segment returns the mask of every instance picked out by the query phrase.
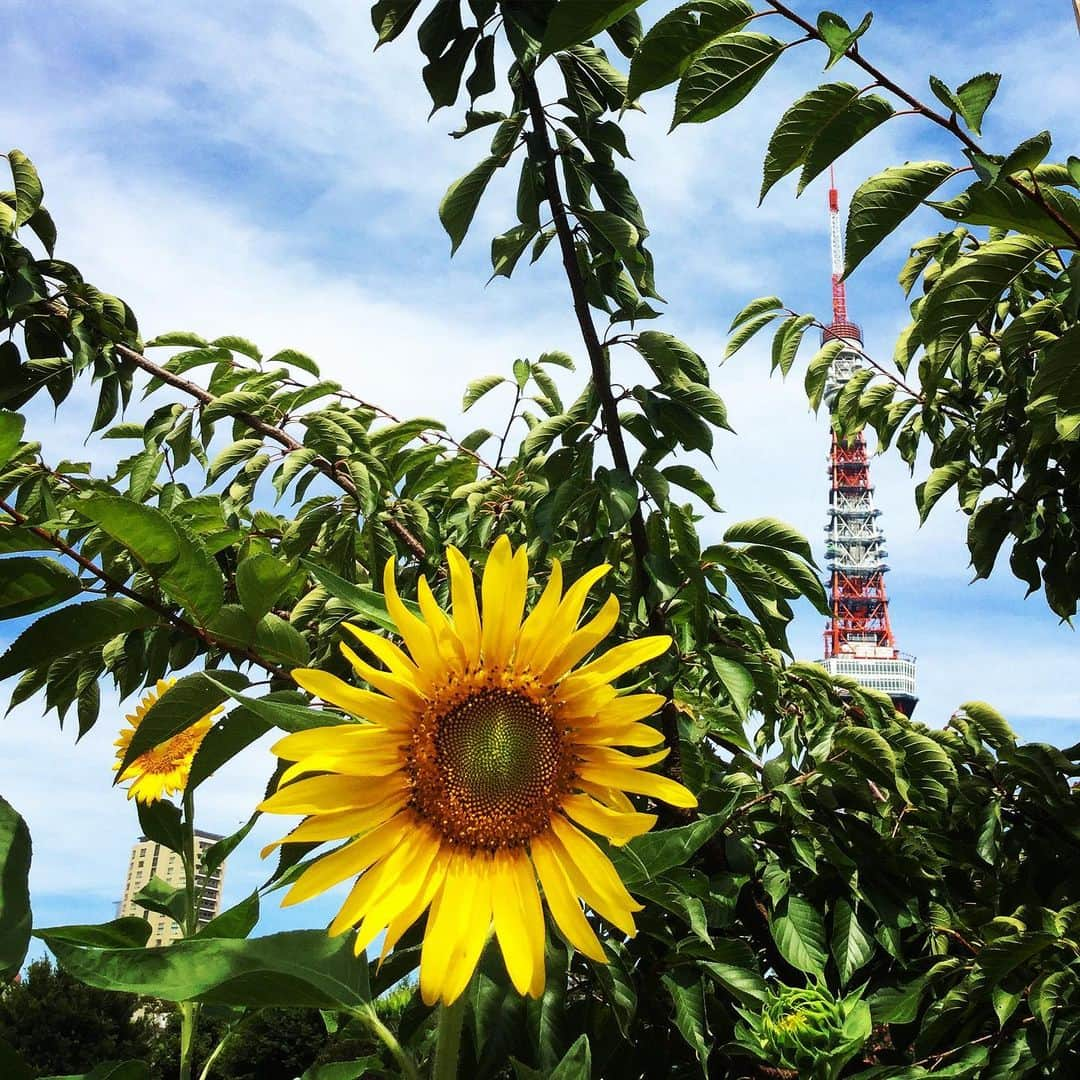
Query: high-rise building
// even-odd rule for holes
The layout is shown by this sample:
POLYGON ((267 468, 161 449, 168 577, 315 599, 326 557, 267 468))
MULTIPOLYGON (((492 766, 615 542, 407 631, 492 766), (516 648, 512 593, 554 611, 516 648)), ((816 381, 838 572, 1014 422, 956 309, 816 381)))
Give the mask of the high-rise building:
MULTIPOLYGON (((853 678, 861 685, 887 693, 901 712, 910 716, 917 702, 914 657, 899 652, 890 620, 884 575, 887 571, 885 538, 874 503, 866 445, 862 433, 851 439, 840 439, 833 431, 829 460, 830 495, 826 539, 826 560, 830 575, 830 618, 826 627, 823 665, 832 673, 853 678)), ((865 365, 861 327, 848 320, 840 233, 838 193, 833 180, 829 193, 833 315, 832 323, 823 333, 821 341, 838 340, 843 344, 829 370, 823 398, 832 416, 839 394, 850 378, 865 365)))
MULTIPOLYGON (((118 916, 135 916, 147 919, 153 928, 147 946, 156 947, 166 946, 181 937, 181 929, 175 921, 157 912, 149 911, 134 903, 134 898, 154 876, 171 886, 183 888, 185 882, 183 864, 180 855, 142 835, 133 847, 123 893, 118 912, 118 916)), ((196 894, 198 901, 198 926, 202 927, 220 912, 221 890, 224 872, 224 861, 209 877, 202 871, 204 851, 223 837, 196 829, 195 834, 196 865, 199 869, 196 878, 196 894)))

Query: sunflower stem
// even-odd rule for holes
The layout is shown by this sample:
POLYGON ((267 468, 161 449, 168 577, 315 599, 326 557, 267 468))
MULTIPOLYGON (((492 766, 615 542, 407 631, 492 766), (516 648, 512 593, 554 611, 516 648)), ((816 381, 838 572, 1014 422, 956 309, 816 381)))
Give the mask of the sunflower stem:
POLYGON ((457 1080, 461 1036, 464 1017, 466 995, 462 993, 451 1005, 440 1005, 436 1049, 432 1080, 457 1080))
POLYGON ((193 1054, 197 1012, 197 1006, 194 1002, 186 1001, 180 1003, 181 1016, 179 1080, 191 1080, 193 1067, 193 1054))
POLYGON ((354 1011, 354 1015, 367 1025, 372 1033, 387 1047, 400 1068, 400 1075, 409 1080, 419 1080, 419 1074, 413 1061, 403 1048, 393 1033, 380 1019, 373 1005, 369 1003, 354 1011))
MULTIPOLYGON (((183 797, 183 816, 182 823, 183 837, 181 857, 185 875, 186 912, 182 929, 184 939, 193 936, 197 929, 195 842, 194 829, 194 797, 190 789, 185 789, 183 797)), ((199 1006, 193 1001, 180 1002, 181 1016, 179 1080, 191 1080, 193 1068, 193 1049, 198 1020, 199 1006)))

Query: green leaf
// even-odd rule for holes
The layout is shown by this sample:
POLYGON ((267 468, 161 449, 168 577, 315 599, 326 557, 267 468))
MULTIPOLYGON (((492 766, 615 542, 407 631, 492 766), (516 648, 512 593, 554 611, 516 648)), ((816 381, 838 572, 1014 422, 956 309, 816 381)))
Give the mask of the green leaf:
POLYGON ((682 76, 700 50, 720 36, 742 25, 753 13, 753 8, 743 0, 692 0, 663 15, 645 36, 631 58, 627 92, 627 101, 633 101, 646 92, 667 85, 682 76))
POLYGON ((59 604, 78 594, 82 587, 77 577, 61 564, 50 558, 12 556, 0 560, 0 619, 9 619, 28 615, 59 604))
POLYGON ((817 909, 799 895, 789 893, 782 905, 783 914, 773 918, 770 928, 774 940, 782 956, 795 968, 809 974, 822 976, 827 960, 825 927, 821 916, 817 909))
MULTIPOLYGON (((181 678, 152 704, 135 730, 116 776, 117 781, 127 766, 143 753, 163 743, 201 719, 211 715, 226 699, 226 694, 202 671, 181 678)), ((246 687, 250 681, 237 671, 217 670, 214 674, 214 679, 236 689, 246 687)))
POLYGON ((206 478, 208 483, 212 483, 218 479, 229 469, 246 461, 261 450, 263 445, 262 438, 247 437, 233 442, 224 447, 214 458, 210 463, 206 471, 206 478))
POLYGON ((748 94, 780 56, 783 49, 782 43, 768 35, 754 32, 743 32, 725 36, 699 53, 684 74, 677 89, 674 115, 671 129, 685 122, 700 123, 713 119, 734 107, 748 94))
POLYGON ((633 477, 624 470, 617 469, 597 471, 597 479, 601 492, 601 496, 608 513, 610 530, 614 532, 622 528, 633 516, 638 506, 638 489, 633 477))
POLYGON ((25 425, 25 417, 20 414, 0 409, 0 468, 7 464, 14 455, 20 445, 25 425))
POLYGON ((209 343, 199 335, 188 331, 172 331, 157 336, 145 343, 145 348, 168 346, 184 346, 196 348, 205 348, 209 343))
POLYGON ((917 486, 915 494, 916 505, 919 511, 920 524, 924 523, 930 511, 939 499, 967 473, 969 466, 967 461, 955 461, 933 469, 926 481, 917 486))
POLYGON ((856 99, 834 116, 819 132, 807 154, 797 187, 797 193, 801 194, 810 182, 839 157, 877 127, 894 115, 895 110, 889 102, 878 95, 870 94, 856 99))
POLYGON ((536 226, 519 224, 506 232, 493 238, 491 247, 492 279, 496 277, 510 277, 517 263, 536 234, 537 230, 536 226))
POLYGON ((21 226, 30 220, 39 209, 43 195, 43 189, 36 170, 29 158, 19 150, 11 149, 7 155, 14 181, 16 200, 16 225, 21 226))
POLYGON ((590 1080, 592 1075, 591 1054, 588 1038, 586 1034, 582 1034, 574 1042, 558 1064, 549 1074, 549 1080, 590 1080))
POLYGON ((451 254, 455 253, 466 235, 482 196, 496 169, 500 164, 500 159, 492 156, 485 159, 467 174, 450 185, 439 207, 439 218, 452 242, 451 254))
POLYGON ((785 377, 793 363, 806 330, 815 320, 812 314, 789 317, 777 330, 772 344, 772 371, 778 368, 785 377))
POLYGON ((1045 241, 1021 234, 985 242, 972 254, 959 259, 940 276, 924 299, 918 315, 919 336, 926 343, 934 342, 944 356, 950 355, 978 318, 992 306, 1012 281, 1048 249, 1045 241))
POLYGON ((261 698, 245 697, 223 683, 218 683, 214 677, 205 675, 207 679, 265 723, 291 733, 318 727, 350 722, 351 718, 331 711, 296 704, 289 700, 283 700, 281 694, 269 694, 261 698))
POLYGON ((708 1057, 711 1049, 706 1015, 705 992, 701 976, 693 968, 679 967, 661 975, 661 980, 673 1003, 675 1026, 694 1052, 701 1067, 703 1077, 708 1075, 708 1057))
POLYGON ((475 379, 468 383, 462 402, 462 412, 467 411, 482 397, 496 387, 507 382, 506 377, 495 375, 489 375, 475 379))
MULTIPOLYGON (((361 622, 366 621, 394 634, 400 633, 397 626, 387 612, 383 595, 369 588, 351 583, 307 558, 300 561, 317 581, 327 589, 331 595, 352 607, 361 622)), ((413 602, 405 600, 406 607, 415 614, 419 614, 419 608, 413 602)))
POLYGON ((151 927, 145 919, 129 916, 102 924, 88 925, 68 925, 33 931, 33 936, 41 938, 47 933, 50 939, 76 945, 107 949, 141 948, 150 937, 151 927))
POLYGON ((204 624, 214 617, 221 608, 224 597, 224 579, 218 564, 200 539, 189 534, 186 529, 177 522, 172 522, 179 544, 179 556, 159 578, 160 587, 169 597, 176 601, 189 613, 196 617, 196 621, 204 624))
MULTIPOLYGON (((270 725, 246 709, 240 708, 234 710, 220 720, 209 730, 199 746, 192 763, 187 786, 190 791, 195 788, 238 753, 266 733, 270 725)), ((281 691, 267 695, 268 698, 281 698, 304 708, 304 697, 292 691, 281 691)))
POLYGON ((818 32, 830 51, 830 56, 825 69, 830 69, 867 30, 871 24, 873 15, 871 11, 865 15, 857 28, 853 31, 842 17, 832 12, 824 11, 818 14, 817 25, 818 32))
POLYGON ((226 349, 232 352, 238 352, 257 362, 262 360, 261 350, 253 343, 245 338, 234 335, 224 335, 210 342, 211 347, 226 349))
POLYGON ((19 971, 28 947, 32 921, 28 881, 32 849, 30 834, 24 820, 8 802, 0 796, 0 978, 6 981, 19 971))
POLYGON ((299 1080, 362 1080, 383 1071, 381 1059, 377 1056, 368 1056, 363 1058, 346 1061, 336 1061, 318 1065, 313 1065, 302 1074, 299 1080))
POLYGON ((727 360, 743 347, 756 333, 771 322, 783 312, 779 310, 774 310, 757 315, 743 322, 729 340, 725 350, 723 359, 727 360))
POLYGON ((999 752, 1012 750, 1016 746, 1017 736, 1003 715, 986 702, 973 701, 961 704, 960 709, 974 724, 985 740, 999 752))
POLYGON ((378 37, 376 48, 396 38, 404 30, 412 16, 420 5, 421 0, 376 0, 371 9, 371 20, 378 37))
POLYGON ((873 250, 935 190, 956 171, 947 163, 931 161, 909 163, 884 170, 863 182, 852 197, 846 229, 845 248, 845 277, 851 274, 869 253, 873 250))
POLYGON ((180 542, 176 531, 168 519, 160 510, 124 497, 99 494, 89 494, 74 501, 73 508, 132 553, 146 567, 162 566, 173 562, 180 554, 180 542))
POLYGON ((707 385, 709 379, 708 369, 700 355, 679 339, 661 331, 648 330, 638 334, 634 344, 659 379, 664 383, 694 382, 707 385))
POLYGON ((723 825, 727 818, 727 814, 715 814, 700 819, 690 824, 672 829, 653 831, 631 841, 623 847, 609 849, 608 854, 628 888, 654 879, 664 872, 687 862, 723 825))
POLYGON ((742 309, 734 318, 729 327, 729 333, 750 319, 775 309, 781 309, 783 305, 779 297, 773 296, 767 296, 753 300, 742 309))
POLYGON ((124 598, 104 598, 68 606, 40 617, 12 643, 0 659, 0 679, 7 678, 29 668, 46 664, 58 658, 102 645, 118 635, 154 625, 160 617, 142 605, 124 598))
POLYGON ((200 938, 178 941, 166 949, 96 948, 66 941, 57 928, 36 931, 68 972, 88 985, 111 991, 130 992, 171 1001, 187 1001, 256 1007, 352 1009, 369 1000, 366 957, 354 957, 351 934, 330 938, 324 930, 291 931, 254 939, 200 938))
POLYGON ((860 925, 851 905, 846 899, 841 898, 836 903, 833 910, 833 931, 830 945, 840 978, 842 988, 848 984, 855 972, 867 964, 873 957, 875 950, 874 940, 860 925))
POLYGON ((661 475, 670 482, 692 493, 702 500, 709 508, 716 512, 721 512, 721 507, 717 504, 714 490, 707 480, 694 468, 684 465, 670 465, 661 470, 661 475))
POLYGON ((301 352, 291 349, 284 349, 274 354, 267 362, 267 366, 278 364, 283 364, 298 368, 318 379, 320 373, 317 364, 312 358, 301 352))
POLYGON ((753 677, 748 669, 734 660, 714 655, 709 658, 710 664, 722 683, 738 715, 744 720, 748 717, 749 706, 754 690, 753 677))
POLYGON ((1023 141, 1006 157, 999 170, 999 175, 1003 177, 1033 169, 1041 163, 1049 153, 1052 143, 1049 131, 1043 131, 1023 141))
POLYGON ((805 390, 810 404, 816 413, 821 403, 831 367, 833 362, 845 346, 843 340, 832 339, 824 343, 809 363, 804 381, 805 390))
POLYGON ((1080 198, 1052 186, 1040 185, 1039 194, 1047 209, 1024 193, 1032 191, 1029 178, 1022 175, 1015 180, 1024 190, 1009 184, 991 187, 976 183, 948 202, 930 202, 932 206, 951 220, 1027 233, 1042 238, 1052 244, 1069 244, 1073 241, 1067 227, 1080 232, 1080 198))
POLYGON ((236 571, 236 587, 241 604, 253 622, 257 622, 272 609, 296 572, 296 564, 265 553, 257 552, 241 560, 236 571))
POLYGON ((847 83, 833 83, 820 86, 803 96, 784 113, 770 139, 766 153, 759 203, 779 180, 802 164, 818 133, 859 95, 859 88, 847 83))
POLYGON ((968 127, 977 135, 981 135, 981 122, 986 110, 996 94, 1002 76, 995 73, 981 73, 964 82, 955 92, 956 109, 964 119, 968 127))
POLYGON ((137 815, 143 835, 156 843, 160 844, 182 856, 185 850, 186 836, 179 807, 166 799, 160 799, 150 804, 135 799, 137 815))
POLYGON ((815 565, 809 543, 796 529, 774 518, 757 518, 734 524, 728 528, 723 538, 726 543, 742 542, 775 547, 796 554, 812 565, 815 565))
POLYGON ((897 764, 895 753, 886 739, 875 729, 868 727, 848 726, 836 731, 833 741, 834 748, 848 751, 875 768, 888 779, 895 778, 897 764))
POLYGON ((235 905, 213 918, 198 931, 197 937, 201 939, 208 938, 246 938, 254 929, 259 917, 259 892, 255 891, 235 905))
POLYGON ((132 899, 132 902, 146 910, 165 915, 182 926, 187 912, 187 900, 185 888, 181 886, 171 886, 155 874, 132 899))
POLYGON ((542 44, 540 60, 569 47, 589 40, 639 7, 645 0, 563 0, 556 4, 550 15, 542 44))

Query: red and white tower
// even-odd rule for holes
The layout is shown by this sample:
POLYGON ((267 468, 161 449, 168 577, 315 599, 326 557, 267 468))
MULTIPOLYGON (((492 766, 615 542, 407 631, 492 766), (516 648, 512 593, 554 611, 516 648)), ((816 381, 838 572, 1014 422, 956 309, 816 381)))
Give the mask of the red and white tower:
MULTIPOLYGON (((887 693, 900 711, 910 716, 916 703, 915 658, 899 653, 891 625, 884 576, 887 571, 884 533, 879 524, 880 511, 875 508, 865 439, 862 434, 845 441, 832 432, 829 462, 830 493, 826 559, 830 575, 831 616, 826 627, 823 665, 832 673, 853 678, 861 685, 887 693)), ((838 194, 830 171, 829 209, 832 258, 833 321, 822 337, 822 342, 836 338, 845 344, 831 365, 823 399, 832 413, 839 393, 853 374, 863 366, 861 328, 848 320, 844 282, 838 194)))

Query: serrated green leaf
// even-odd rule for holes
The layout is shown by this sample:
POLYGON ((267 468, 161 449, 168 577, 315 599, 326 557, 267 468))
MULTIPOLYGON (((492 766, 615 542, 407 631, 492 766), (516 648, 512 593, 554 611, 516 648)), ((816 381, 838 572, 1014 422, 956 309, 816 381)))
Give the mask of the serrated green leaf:
POLYGON ((1000 168, 999 173, 1002 177, 1033 169, 1043 161, 1051 149, 1052 141, 1049 131, 1042 131, 1036 135, 1024 140, 1006 157, 1000 168))
POLYGON ((837 731, 833 740, 834 749, 846 751, 853 754, 876 769, 890 779, 895 777, 897 765, 895 753, 887 740, 875 729, 868 727, 848 726, 837 731))
POLYGON ((218 479, 229 469, 246 461, 262 449, 263 443, 262 438, 244 438, 233 442, 222 449, 210 463, 206 471, 207 484, 212 483, 218 479))
POLYGON ((797 193, 801 194, 810 182, 844 153, 871 132, 894 115, 894 107, 885 99, 875 94, 867 94, 854 100, 839 112, 821 129, 807 153, 797 188, 797 193))
POLYGON ((482 196, 500 162, 498 158, 492 156, 483 160, 468 173, 450 185, 439 207, 439 218, 452 242, 451 254, 455 253, 466 235, 482 196))
POLYGON ((753 8, 742 0, 694 0, 679 6, 662 16, 644 37, 631 59, 626 99, 633 101, 646 92, 667 85, 682 76, 695 57, 706 45, 732 30, 740 28, 753 13, 753 8))
POLYGON ((671 998, 674 1008, 674 1024, 696 1056, 703 1076, 708 1076, 708 1058, 711 1047, 707 1022, 704 987, 701 976, 692 967, 681 967, 664 974, 661 980, 671 998))
POLYGON ((711 485, 696 469, 685 465, 671 465, 661 469, 661 475, 671 483, 691 492, 703 501, 708 507, 716 512, 720 512, 721 508, 717 503, 715 493, 711 485))
POLYGON ((13 556, 0 559, 0 620, 22 617, 54 606, 79 594, 82 587, 77 577, 64 566, 53 559, 13 556))
POLYGON ((6 465, 16 453, 21 441, 25 426, 25 417, 21 414, 0 409, 0 468, 6 465))
POLYGON ((787 962, 800 971, 817 976, 823 976, 827 959, 825 926, 820 913, 809 901, 796 894, 789 894, 781 905, 782 913, 771 919, 770 928, 773 939, 781 954, 787 962))
POLYGON ((758 331, 771 322, 783 312, 780 310, 774 310, 755 316, 743 322, 735 333, 731 336, 726 347, 723 359, 727 360, 743 347, 758 331))
POLYGON ((972 701, 960 705, 961 711, 973 722, 984 738, 998 752, 1010 750, 1016 746, 1017 737, 1003 715, 986 702, 972 701))
POLYGON ((31 837, 25 821, 7 801, 0 797, 0 978, 9 979, 19 971, 28 948, 32 922, 28 882, 31 860, 31 837))
POLYGON ((833 83, 820 86, 800 98, 784 113, 771 136, 766 153, 759 204, 777 182, 803 163, 818 134, 859 95, 859 88, 847 83, 833 83))
POLYGON ((639 7, 645 0, 564 0, 554 6, 548 21, 542 44, 540 60, 569 47, 589 40, 639 7))
POLYGON ((615 865, 623 882, 632 890, 635 885, 655 879, 666 871, 686 863, 723 825, 727 819, 727 814, 718 813, 700 819, 688 825, 666 830, 655 830, 631 841, 622 847, 610 849, 607 854, 615 865))
POLYGON ((729 327, 729 333, 750 319, 775 309, 781 309, 783 305, 779 297, 773 296, 766 296, 754 300, 747 304, 734 318, 729 327))
POLYGON ((467 385, 462 402, 462 412, 467 411, 481 398, 494 388, 507 382, 505 377, 497 375, 488 375, 473 380, 467 385))
POLYGON ((242 559, 236 570, 236 587, 240 602, 251 619, 256 623, 274 607, 285 588, 296 572, 295 564, 265 553, 256 552, 242 559))
POLYGON ((806 330, 815 320, 812 314, 789 317, 777 330, 772 344, 772 370, 779 368, 785 377, 793 363, 806 330))
POLYGON ((27 156, 19 150, 11 149, 7 156, 13 177, 16 199, 16 227, 21 226, 29 221, 40 208, 43 195, 43 191, 39 176, 33 164, 27 156))
POLYGON ((244 338, 234 335, 224 335, 210 342, 210 347, 226 349, 232 352, 238 352, 256 361, 260 361, 262 357, 261 351, 255 344, 244 338))
POLYGON ((926 481, 916 487, 915 498, 920 517, 920 524, 924 523, 930 511, 939 499, 966 474, 969 464, 965 461, 956 461, 933 469, 926 481))
POLYGON ((986 72, 976 75, 958 87, 955 94, 958 111, 970 129, 977 135, 981 135, 981 123, 986 110, 996 94, 1001 78, 999 74, 986 72))
POLYGON ((683 123, 704 123, 729 110, 743 100, 777 60, 783 49, 782 43, 768 35, 754 32, 741 32, 725 36, 703 50, 695 57, 680 81, 676 94, 675 108, 671 129, 683 123))
POLYGON ((836 902, 833 911, 833 929, 830 946, 840 977, 842 988, 851 981, 852 976, 872 959, 875 951, 875 944, 873 939, 861 926, 849 901, 842 898, 836 902))
POLYGON ((956 171, 948 163, 930 161, 910 163, 889 168, 863 182, 853 195, 850 205, 845 238, 845 277, 851 274, 869 253, 873 250, 935 190, 956 171))
POLYGON ((818 15, 817 28, 822 40, 830 50, 830 57, 826 64, 826 70, 832 67, 867 30, 871 24, 873 15, 871 11, 865 15, 857 28, 853 31, 842 17, 829 11, 823 11, 818 15))
POLYGON ((801 534, 790 525, 773 518, 757 518, 734 524, 727 529, 723 538, 726 544, 740 542, 775 547, 799 556, 811 565, 815 565, 809 543, 801 534))
POLYGON ((313 376, 318 378, 320 373, 317 364, 312 358, 301 352, 291 349, 283 349, 273 355, 267 362, 267 366, 278 364, 283 364, 298 368, 313 376))

